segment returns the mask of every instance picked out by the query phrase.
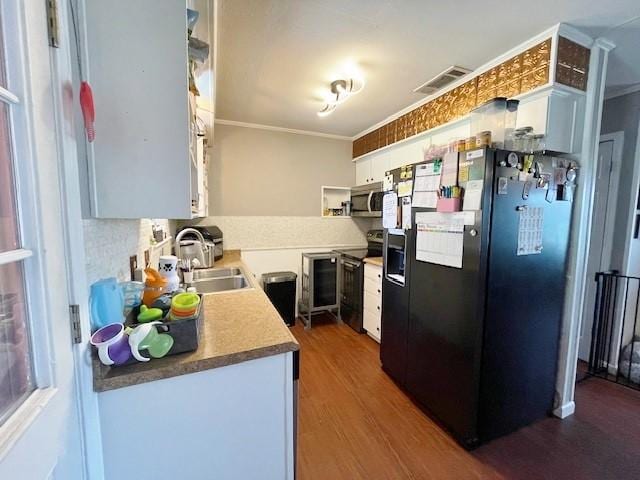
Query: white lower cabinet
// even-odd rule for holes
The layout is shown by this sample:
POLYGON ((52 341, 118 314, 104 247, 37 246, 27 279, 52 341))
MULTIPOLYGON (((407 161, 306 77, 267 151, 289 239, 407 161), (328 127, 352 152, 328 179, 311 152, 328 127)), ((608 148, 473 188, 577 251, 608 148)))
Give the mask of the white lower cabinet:
POLYGON ((371 337, 380 343, 381 337, 381 321, 382 299, 382 267, 374 264, 366 263, 365 266, 363 303, 364 307, 363 312, 363 327, 371 337))
POLYGON ((263 479, 294 480, 296 396, 292 373, 294 358, 289 352, 231 365, 98 393, 105 472, 104 480, 249 479, 263 479), (158 455, 158 441, 170 447, 164 454, 158 455))

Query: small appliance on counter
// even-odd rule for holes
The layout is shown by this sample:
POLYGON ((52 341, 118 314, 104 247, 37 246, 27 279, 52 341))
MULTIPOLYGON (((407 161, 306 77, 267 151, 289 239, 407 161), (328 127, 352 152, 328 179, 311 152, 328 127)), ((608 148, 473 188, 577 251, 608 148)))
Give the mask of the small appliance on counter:
POLYGON ((369 230, 367 234, 368 247, 359 249, 338 249, 333 252, 340 255, 340 311, 342 320, 359 333, 365 333, 363 326, 364 261, 368 257, 382 257, 383 230, 369 230))

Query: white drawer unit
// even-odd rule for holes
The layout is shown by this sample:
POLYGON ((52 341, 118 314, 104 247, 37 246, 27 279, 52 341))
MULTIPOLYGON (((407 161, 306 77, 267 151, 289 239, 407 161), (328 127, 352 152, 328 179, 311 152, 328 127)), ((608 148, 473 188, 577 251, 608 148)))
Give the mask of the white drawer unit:
POLYGON ((381 295, 382 284, 382 280, 373 280, 370 278, 365 277, 364 282, 364 290, 365 292, 369 292, 374 295, 381 295))
POLYGON ((365 279, 369 279, 377 281, 382 282, 382 267, 371 263, 365 263, 365 279))
POLYGON ((382 300, 382 267, 374 264, 366 263, 364 272, 363 327, 374 340, 380 342, 381 336, 381 322, 382 300))

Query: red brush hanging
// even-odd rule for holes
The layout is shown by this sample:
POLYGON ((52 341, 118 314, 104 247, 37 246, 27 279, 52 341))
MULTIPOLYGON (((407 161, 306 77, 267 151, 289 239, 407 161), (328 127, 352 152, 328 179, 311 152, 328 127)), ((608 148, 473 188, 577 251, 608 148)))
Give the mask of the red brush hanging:
POLYGON ((92 90, 89 84, 85 81, 82 81, 80 89, 80 103, 84 121, 84 125, 88 141, 92 143, 95 139, 95 130, 94 125, 95 117, 95 113, 92 90))

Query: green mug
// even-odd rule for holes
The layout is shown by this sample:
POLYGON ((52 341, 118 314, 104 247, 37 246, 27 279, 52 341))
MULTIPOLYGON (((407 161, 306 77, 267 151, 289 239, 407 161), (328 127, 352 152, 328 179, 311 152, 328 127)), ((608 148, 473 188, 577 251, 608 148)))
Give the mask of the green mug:
POLYGON ((158 332, 155 326, 162 322, 152 322, 139 325, 134 329, 129 332, 129 344, 133 355, 138 361, 145 362, 149 361, 150 357, 145 357, 140 354, 140 350, 147 350, 152 358, 160 358, 166 355, 172 347, 174 343, 173 338, 168 334, 158 332))

